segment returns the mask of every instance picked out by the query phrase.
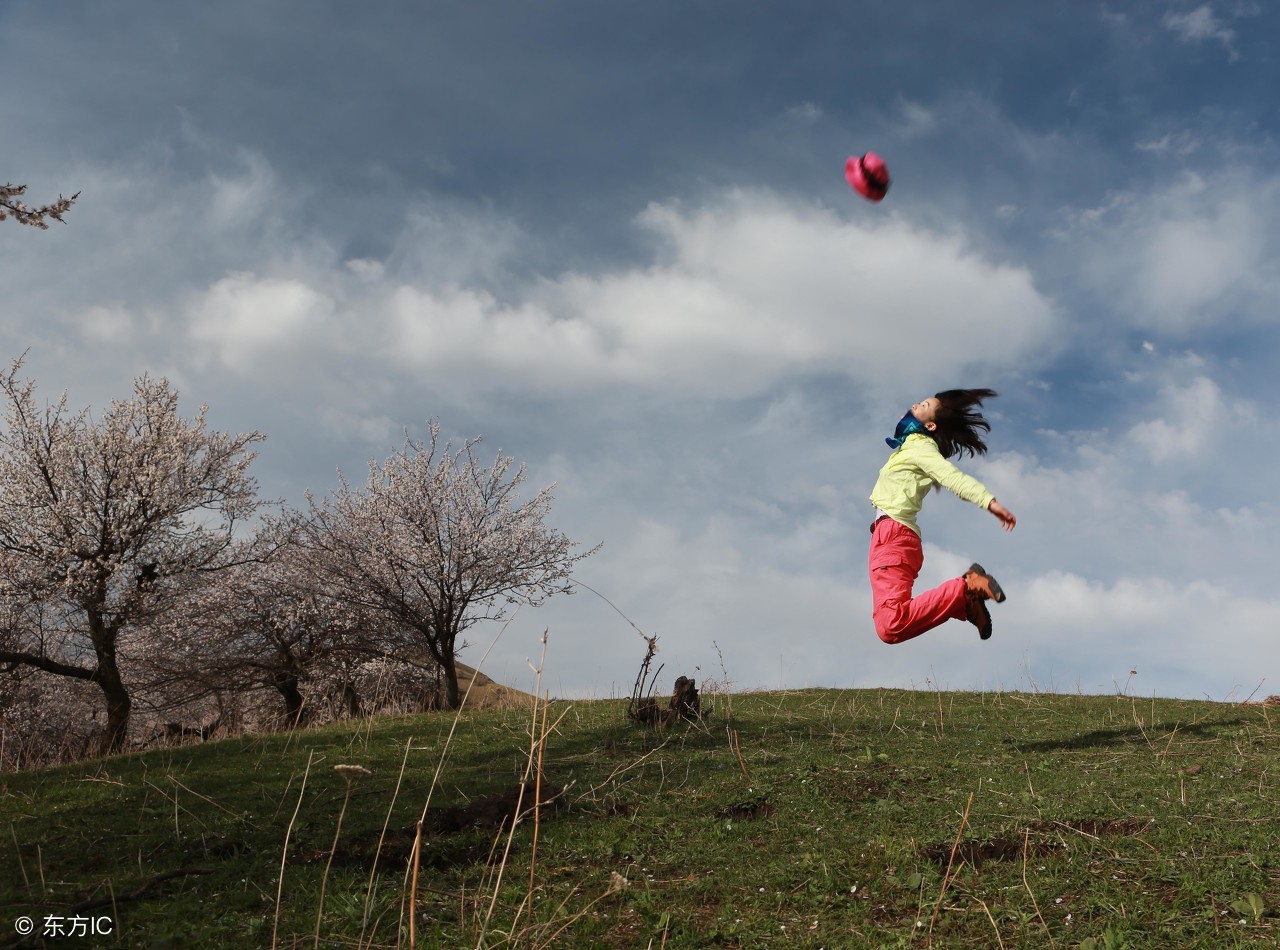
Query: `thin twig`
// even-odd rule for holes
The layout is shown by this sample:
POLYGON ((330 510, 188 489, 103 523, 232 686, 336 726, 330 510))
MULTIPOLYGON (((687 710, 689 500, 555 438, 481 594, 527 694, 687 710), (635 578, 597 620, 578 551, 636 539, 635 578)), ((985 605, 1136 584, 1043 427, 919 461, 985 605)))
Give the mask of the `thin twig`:
POLYGON ((166 776, 170 782, 182 789, 187 791, 194 796, 210 804, 236 819, 242 822, 246 821, 245 817, 227 808, 216 801, 206 796, 200 794, 191 789, 176 778, 170 774, 166 776))
POLYGON ((107 897, 84 900, 67 908, 67 915, 73 915, 108 906, 115 907, 119 902, 139 900, 146 896, 154 886, 165 881, 180 877, 213 874, 211 869, 185 868, 162 873, 151 878, 130 892, 117 896, 111 891, 110 880, 106 882, 109 892, 107 897))
POLYGON ((660 751, 671 741, 670 737, 664 739, 661 744, 627 765, 618 767, 601 783, 590 788, 576 800, 580 802, 589 798, 594 801, 594 792, 608 785, 618 776, 643 763, 646 759, 660 751))
POLYGON ((624 614, 614 603, 598 591, 581 581, 573 578, 570 582, 575 586, 581 587, 589 591, 597 596, 612 608, 643 638, 647 641, 651 641, 650 637, 624 614))
POLYGON ((598 903, 605 898, 619 891, 623 886, 627 886, 626 880, 614 872, 615 877, 611 881, 610 886, 603 892, 582 908, 579 912, 568 919, 542 943, 539 947, 548 947, 555 946, 557 939, 563 932, 588 913, 598 903))

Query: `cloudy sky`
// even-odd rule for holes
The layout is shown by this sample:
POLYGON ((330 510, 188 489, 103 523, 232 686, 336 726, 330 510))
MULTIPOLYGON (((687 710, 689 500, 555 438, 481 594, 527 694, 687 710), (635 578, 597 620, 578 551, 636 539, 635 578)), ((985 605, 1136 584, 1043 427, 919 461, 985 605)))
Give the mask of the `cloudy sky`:
MULTIPOLYGON (((1255 2, 990 3, 961 14, 955 4, 847 0, 812 3, 392 0, 371 4, 229 0, 216 4, 3 0, 0 12, 0 179, 28 184, 31 204, 82 192, 66 224, 41 231, 0 222, 0 356, 21 355, 45 395, 97 407, 127 394, 137 374, 165 375, 221 429, 268 434, 255 468, 264 495, 298 505, 367 465, 429 419, 526 462, 532 488, 556 482, 555 525, 598 552, 577 571, 588 590, 518 614, 484 661, 486 673, 528 689, 544 628, 550 633, 543 685, 557 696, 627 695, 645 646, 619 611, 660 643, 664 687, 680 673, 756 686, 1003 688, 1234 699, 1280 692, 1280 515, 1274 495, 1280 451, 1269 430, 1280 391, 1280 61, 1280 11, 1255 2), (990 455, 965 466, 1019 516, 1015 533, 950 495, 931 496, 922 517, 930 585, 980 560, 1008 590, 989 642, 958 621, 897 647, 875 638, 865 569, 870 488, 887 454, 883 439, 909 404, 942 388, 992 386, 990 455), (894 184, 880 205, 862 201, 842 180, 845 157, 871 149, 886 157, 894 184)), ((499 628, 479 626, 461 659, 475 664, 499 628)))

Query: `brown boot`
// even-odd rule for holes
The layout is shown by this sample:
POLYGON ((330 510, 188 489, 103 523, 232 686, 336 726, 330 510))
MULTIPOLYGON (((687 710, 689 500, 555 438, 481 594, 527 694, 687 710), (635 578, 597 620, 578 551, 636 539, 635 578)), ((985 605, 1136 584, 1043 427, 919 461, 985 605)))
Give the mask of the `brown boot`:
POLYGON ((985 603, 986 597, 976 590, 968 590, 966 594, 966 619, 978 628, 980 639, 985 640, 990 638, 992 634, 992 623, 990 615, 985 603))
POLYGON ((977 563, 973 563, 964 576, 967 592, 979 592, 986 599, 991 599, 999 603, 1005 602, 1006 597, 999 583, 991 576, 977 563))

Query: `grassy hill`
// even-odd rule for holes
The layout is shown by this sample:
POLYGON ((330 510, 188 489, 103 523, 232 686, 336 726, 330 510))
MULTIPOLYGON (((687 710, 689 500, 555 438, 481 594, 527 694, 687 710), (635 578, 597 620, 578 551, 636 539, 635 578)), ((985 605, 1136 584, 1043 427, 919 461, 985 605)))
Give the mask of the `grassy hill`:
POLYGON ((628 723, 621 701, 554 702, 534 715, 531 705, 362 721, 297 733, 242 738, 0 777, 0 945, 19 945, 14 921, 29 916, 38 936, 47 924, 108 919, 113 934, 74 944, 100 946, 414 946, 777 947, 943 946, 1186 947, 1274 946, 1280 931, 1280 708, 1116 696, 810 690, 719 697, 706 722, 651 731, 628 723), (525 782, 532 740, 543 732, 541 785, 525 782), (360 766, 372 774, 343 775, 339 765, 360 766))

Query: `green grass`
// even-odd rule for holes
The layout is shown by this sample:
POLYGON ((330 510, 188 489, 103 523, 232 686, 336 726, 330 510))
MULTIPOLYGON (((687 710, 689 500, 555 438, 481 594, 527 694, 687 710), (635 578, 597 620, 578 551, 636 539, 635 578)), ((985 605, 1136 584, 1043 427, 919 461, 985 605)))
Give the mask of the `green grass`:
MULTIPOLYGON (((628 723, 623 702, 555 702, 543 754, 545 805, 535 826, 532 814, 506 834, 531 743, 532 711, 511 709, 463 714, 426 814, 413 920, 417 946, 784 947, 1224 947, 1276 943, 1280 930, 1279 709, 1250 705, 1071 695, 808 690, 720 697, 707 721, 654 732, 628 723)), ((124 946, 314 945, 318 920, 321 946, 409 946, 408 896, 415 834, 454 715, 435 713, 224 741, 0 777, 0 944, 18 917, 110 916, 124 946), (348 785, 332 767, 342 762, 374 771, 348 785)))

